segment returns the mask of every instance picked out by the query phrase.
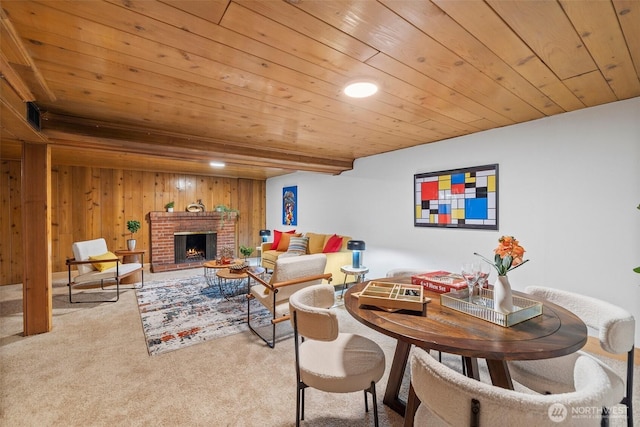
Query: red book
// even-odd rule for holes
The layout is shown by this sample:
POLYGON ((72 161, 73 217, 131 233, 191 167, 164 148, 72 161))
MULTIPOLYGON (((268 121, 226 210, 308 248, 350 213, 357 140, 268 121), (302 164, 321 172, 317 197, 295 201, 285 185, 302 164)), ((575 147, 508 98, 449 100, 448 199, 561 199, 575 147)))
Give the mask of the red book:
POLYGON ((435 271, 427 273, 412 276, 412 284, 421 285, 427 290, 438 293, 445 293, 468 288, 466 282, 461 275, 452 273, 445 271, 435 271))

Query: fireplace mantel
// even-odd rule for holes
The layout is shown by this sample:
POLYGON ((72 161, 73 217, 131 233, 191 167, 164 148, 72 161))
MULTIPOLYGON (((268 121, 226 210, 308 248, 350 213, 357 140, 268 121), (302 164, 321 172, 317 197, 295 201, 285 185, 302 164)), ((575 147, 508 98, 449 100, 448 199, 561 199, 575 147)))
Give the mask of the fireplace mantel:
POLYGON ((207 212, 169 212, 151 211, 149 215, 151 238, 151 272, 158 272, 201 267, 204 261, 191 262, 176 264, 174 253, 174 233, 185 232, 215 231, 217 235, 217 245, 218 251, 223 247, 231 246, 237 254, 237 213, 207 212))

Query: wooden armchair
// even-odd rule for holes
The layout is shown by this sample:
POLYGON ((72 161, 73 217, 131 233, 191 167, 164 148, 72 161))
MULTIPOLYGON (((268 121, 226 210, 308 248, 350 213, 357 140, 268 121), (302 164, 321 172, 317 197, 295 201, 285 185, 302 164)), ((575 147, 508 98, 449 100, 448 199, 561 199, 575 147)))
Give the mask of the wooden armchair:
POLYGON ((321 283, 323 279, 331 281, 331 273, 324 274, 326 263, 326 256, 322 254, 315 254, 311 255, 303 255, 292 257, 280 257, 276 262, 271 278, 268 282, 248 270, 247 309, 247 322, 250 330, 260 337, 272 349, 275 345, 277 324, 290 319, 289 310, 289 297, 298 290, 307 286, 321 283), (253 300, 257 301, 271 312, 272 317, 270 322, 271 336, 267 337, 260 333, 259 328, 252 325, 252 319, 251 308, 253 300))
POLYGON ((70 258, 65 261, 68 268, 68 276, 69 298, 70 303, 81 302, 116 302, 119 300, 120 280, 139 271, 142 273, 142 284, 143 282, 143 263, 131 263, 123 264, 120 260, 118 256, 108 251, 105 239, 101 238, 92 240, 73 243, 72 250, 75 258, 70 258), (105 280, 111 280, 115 281, 116 287, 116 298, 107 300, 73 301, 72 296, 72 289, 74 285, 86 284, 98 282, 103 290, 105 280), (72 269, 75 267, 78 271, 78 275, 72 278, 72 269))

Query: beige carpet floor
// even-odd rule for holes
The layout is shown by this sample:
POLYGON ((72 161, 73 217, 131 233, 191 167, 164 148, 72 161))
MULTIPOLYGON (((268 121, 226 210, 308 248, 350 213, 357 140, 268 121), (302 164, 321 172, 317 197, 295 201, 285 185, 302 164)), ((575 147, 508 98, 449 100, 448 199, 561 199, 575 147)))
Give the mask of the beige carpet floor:
MULTIPOLYGON (((35 426, 295 426, 295 375, 292 337, 279 341, 272 350, 249 331, 156 356, 148 356, 134 290, 125 290, 118 303, 84 304, 68 304, 65 274, 54 274, 53 329, 50 333, 22 337, 22 289, 20 285, 0 286, 0 425, 4 427, 35 426)), ((329 394, 308 388, 306 395, 306 419, 303 425, 318 426, 373 426, 372 413, 364 414, 363 393, 329 394)), ((341 330, 363 334, 373 339, 383 347, 387 357, 387 373, 378 384, 378 406, 381 426, 401 426, 403 422, 400 416, 381 403, 395 346, 394 340, 361 325, 340 307, 341 330)), ((198 274, 198 270, 155 274, 145 273, 146 281, 198 274)), ((637 390, 634 401, 636 411, 640 407, 637 390)))
MULTIPOLYGON (((118 303, 86 304, 69 304, 65 276, 56 274, 54 280, 54 311, 53 330, 49 333, 26 337, 22 337, 22 289, 20 285, 0 286, 0 425, 5 427, 36 426, 295 426, 295 400, 296 396, 293 339, 287 338, 277 343, 274 350, 269 348, 251 332, 245 332, 156 356, 148 356, 134 290, 124 290, 118 303)), ((373 426, 372 412, 365 414, 363 393, 331 394, 309 389, 306 393, 306 423, 315 426, 373 426)), ((373 338, 386 350, 388 368, 391 363, 394 346, 393 340, 359 324, 342 307, 341 328, 346 331, 356 330, 373 338)), ((401 417, 381 403, 386 381, 385 376, 378 385, 380 424, 384 426, 402 426, 401 417)), ((145 273, 145 280, 156 280, 175 275, 193 276, 201 270, 154 274, 145 273)))

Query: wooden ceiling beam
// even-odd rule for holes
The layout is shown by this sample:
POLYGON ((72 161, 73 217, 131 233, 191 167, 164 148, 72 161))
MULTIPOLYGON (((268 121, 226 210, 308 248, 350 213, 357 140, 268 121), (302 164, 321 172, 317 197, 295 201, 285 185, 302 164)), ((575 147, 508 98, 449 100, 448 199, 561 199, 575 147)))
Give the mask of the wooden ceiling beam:
POLYGON ((98 121, 56 114, 47 112, 43 116, 43 133, 48 136, 51 142, 57 145, 75 147, 82 149, 116 150, 124 153, 157 155, 178 160, 194 160, 203 161, 216 160, 238 165, 284 169, 294 171, 299 170, 333 174, 337 174, 353 168, 353 159, 336 159, 303 155, 297 153, 263 149, 257 146, 242 145, 235 142, 167 132, 154 129, 98 121))
POLYGON ((3 120, 0 120, 1 136, 21 141, 26 141, 38 143, 46 142, 47 138, 31 126, 27 120, 27 104, 22 100, 20 96, 5 78, 0 78, 0 116, 3 120))
MULTIPOLYGON (((3 48, 5 43, 16 56, 15 60, 21 64, 27 66, 34 76, 37 82, 46 94, 51 102, 57 99, 55 95, 48 86, 44 78, 35 64, 10 20, 9 20, 4 11, 0 8, 0 34, 2 34, 3 48)), ((2 67, 0 71, 4 77, 10 79, 9 82, 14 89, 18 92, 24 101, 34 101, 35 99, 31 91, 17 75, 14 76, 15 71, 10 65, 10 60, 3 55, 0 63, 2 67)))

